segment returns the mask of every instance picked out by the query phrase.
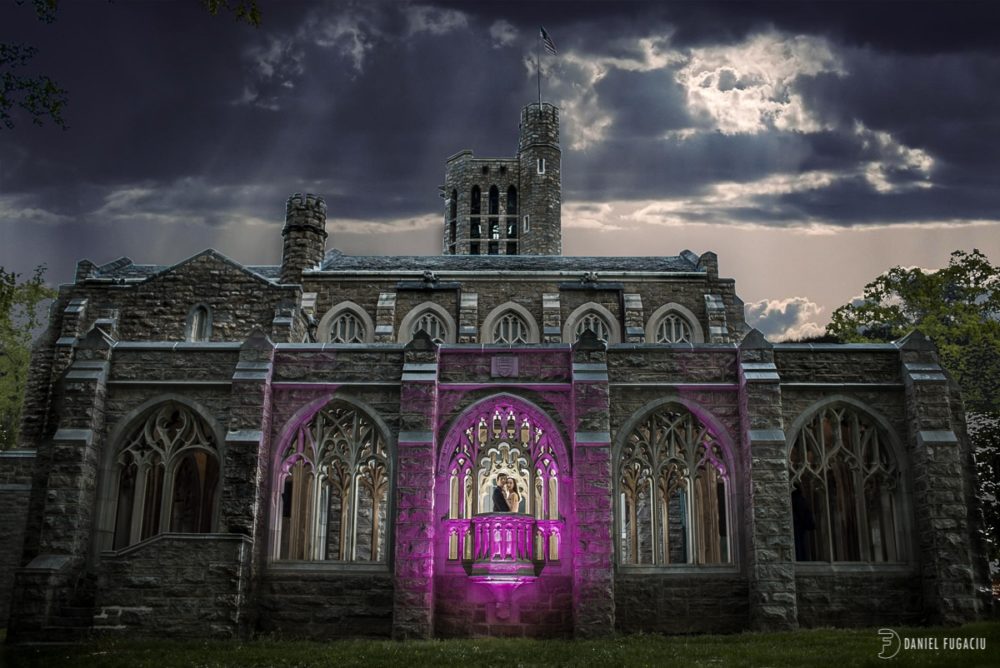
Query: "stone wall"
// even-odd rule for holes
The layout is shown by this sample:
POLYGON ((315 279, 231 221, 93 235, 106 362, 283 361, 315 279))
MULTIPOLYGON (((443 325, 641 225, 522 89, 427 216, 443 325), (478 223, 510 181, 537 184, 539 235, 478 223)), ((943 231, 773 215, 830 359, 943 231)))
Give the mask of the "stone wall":
POLYGON ((357 637, 388 637, 392 634, 393 589, 392 575, 386 570, 381 572, 350 569, 331 564, 303 564, 301 568, 285 566, 268 568, 262 575, 257 598, 257 630, 262 633, 320 640, 357 637))
POLYGON ((225 638, 246 636, 252 619, 248 596, 251 542, 243 536, 228 534, 162 534, 114 554, 104 553, 100 568, 94 620, 94 632, 161 637, 194 638, 214 637, 225 638))
POLYGON ((22 565, 22 550, 30 496, 32 475, 35 462, 35 452, 19 450, 0 452, 0 627, 5 626, 8 618, 15 569, 22 565))
POLYGON ((926 621, 922 600, 920 575, 912 569, 848 564, 839 565, 819 564, 798 564, 796 571, 796 587, 799 625, 807 628, 826 627, 849 627, 911 625, 926 621))
POLYGON ((573 576, 543 574, 535 580, 519 586, 510 593, 486 584, 469 584, 465 573, 435 576, 435 636, 444 638, 477 636, 550 638, 555 637, 570 637, 573 633, 573 616, 572 612, 573 576))
POLYGON ((702 633, 731 633, 747 630, 749 623, 748 599, 749 595, 746 577, 736 573, 712 572, 630 572, 620 569, 615 578, 615 630, 624 633, 652 633, 675 634, 702 633))

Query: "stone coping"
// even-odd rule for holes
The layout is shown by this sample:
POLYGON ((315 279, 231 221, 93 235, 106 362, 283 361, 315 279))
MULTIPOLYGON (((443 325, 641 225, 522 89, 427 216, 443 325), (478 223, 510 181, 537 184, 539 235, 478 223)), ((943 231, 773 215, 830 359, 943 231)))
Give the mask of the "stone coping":
POLYGON ((361 575, 380 574, 388 576, 393 576, 393 569, 387 563, 363 563, 355 562, 351 563, 330 561, 306 560, 271 560, 266 563, 265 574, 272 574, 276 575, 287 574, 315 573, 320 574, 327 573, 333 575, 361 575))
POLYGON ((116 551, 115 550, 103 551, 101 555, 102 559, 112 559, 127 556, 132 553, 166 540, 179 540, 189 542, 244 542, 252 545, 252 539, 242 534, 228 533, 161 533, 116 551))
POLYGON ((32 449, 14 449, 10 450, 0 451, 0 459, 24 459, 35 458, 37 455, 36 451, 32 449))
POLYGON ((879 352, 898 352, 900 348, 895 342, 888 343, 846 343, 842 344, 830 343, 815 344, 811 343, 773 343, 773 350, 783 352, 856 352, 860 351, 879 352))
POLYGON ((717 577, 721 575, 748 577, 739 564, 732 563, 730 564, 686 564, 664 565, 639 565, 617 564, 615 568, 615 575, 654 576, 673 577, 686 579, 692 577, 717 577))
POLYGON ((920 574, 919 566, 915 563, 905 562, 882 562, 878 563, 858 562, 792 562, 796 575, 825 575, 876 574, 881 575, 888 574, 911 575, 916 576, 920 574))

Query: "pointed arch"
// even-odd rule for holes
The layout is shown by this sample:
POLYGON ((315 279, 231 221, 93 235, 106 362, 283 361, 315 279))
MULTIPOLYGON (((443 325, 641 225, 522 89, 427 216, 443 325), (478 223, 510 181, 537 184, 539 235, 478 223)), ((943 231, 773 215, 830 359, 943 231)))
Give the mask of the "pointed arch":
POLYGON ((397 339, 398 343, 407 343, 412 339, 414 326, 426 315, 431 314, 437 317, 444 328, 442 343, 456 343, 457 329, 454 318, 445 308, 433 302, 427 301, 415 306, 405 315, 400 323, 397 339))
POLYGON ((648 403, 629 418, 618 432, 613 447, 613 471, 615 552, 618 563, 626 567, 635 565, 672 567, 681 564, 730 565, 737 561, 738 535, 736 529, 739 473, 733 438, 723 424, 702 405, 676 395, 670 395, 648 403))
POLYGON ((97 486, 97 509, 91 557, 94 561, 102 551, 123 547, 155 533, 173 531, 202 533, 217 528, 225 452, 225 431, 212 413, 198 402, 179 394, 165 393, 149 399, 124 415, 110 430, 100 463, 97 486), (201 486, 192 523, 172 527, 175 498, 175 477, 190 455, 197 455, 201 486), (136 477, 145 471, 155 471, 156 489, 133 489, 125 495, 122 483, 127 476, 122 474, 134 463, 136 477), (150 453, 142 463, 126 453, 131 447, 150 453), (156 423, 147 430, 146 422, 156 423))
POLYGON ((395 457, 395 442, 386 423, 369 405, 346 394, 327 393, 300 408, 281 430, 272 467, 269 512, 269 556, 271 560, 313 561, 374 564, 389 564, 391 554, 395 457))
POLYGON ((356 322, 361 328, 360 336, 354 336, 361 341, 350 341, 358 343, 370 343, 374 341, 375 324, 372 318, 366 311, 353 301, 343 301, 330 308, 321 319, 317 329, 318 342, 331 343, 331 329, 338 321, 346 316, 353 316, 356 322))
POLYGON ((679 318, 690 327, 691 335, 691 343, 705 343, 705 338, 703 329, 697 317, 690 309, 676 302, 671 302, 660 307, 654 311, 648 319, 645 330, 645 343, 657 343, 657 332, 662 322, 670 315, 679 318))
POLYGON ((855 398, 837 394, 826 397, 812 404, 793 421, 788 433, 786 447, 791 499, 793 537, 797 561, 905 562, 915 553, 912 533, 911 490, 906 456, 901 441, 889 421, 877 411, 855 398))
POLYGON ((489 312, 485 318, 480 333, 480 342, 485 343, 494 343, 494 338, 495 329, 501 319, 509 314, 513 314, 520 318, 527 330, 525 336, 528 343, 540 343, 540 331, 536 320, 525 307, 515 302, 510 301, 496 307, 489 312))
MULTIPOLYGON (((567 318, 563 326, 562 341, 566 343, 574 343, 578 338, 576 330, 582 319, 591 314, 597 315, 607 327, 607 343, 612 344, 622 342, 620 323, 611 311, 604 306, 595 302, 587 302, 574 310, 567 318)), ((601 339, 600 332, 596 332, 601 339)))

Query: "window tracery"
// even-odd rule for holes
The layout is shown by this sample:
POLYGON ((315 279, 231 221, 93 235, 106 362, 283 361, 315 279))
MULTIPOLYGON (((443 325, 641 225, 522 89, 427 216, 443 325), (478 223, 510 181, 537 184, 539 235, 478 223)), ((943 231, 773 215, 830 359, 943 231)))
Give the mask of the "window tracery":
POLYGON ((280 454, 274 504, 277 516, 271 555, 276 559, 384 563, 387 557, 388 503, 391 482, 389 457, 384 436, 369 416, 347 402, 335 401, 318 411, 314 417, 299 428, 280 454))
POLYGON ((499 317, 494 325, 493 332, 493 342, 503 344, 529 343, 530 333, 528 325, 521 316, 511 310, 499 317))
POLYGON ((668 312, 659 322, 656 329, 656 343, 688 343, 692 342, 692 329, 690 323, 682 316, 674 312, 668 312))
POLYGON ((854 561, 877 562, 900 561, 902 552, 899 537, 899 487, 900 473, 890 449, 888 439, 867 416, 847 404, 832 404, 817 412, 798 433, 789 453, 789 469, 792 492, 793 528, 797 561, 854 561))
POLYGON ((117 459, 117 487, 113 549, 119 549, 166 531, 184 533, 203 533, 211 531, 219 476, 219 455, 216 442, 206 424, 189 407, 170 401, 150 412, 140 425, 131 431, 125 439, 117 459))
POLYGON ((709 429, 685 407, 668 403, 642 421, 626 438, 617 466, 619 529, 618 543, 621 563, 632 565, 712 564, 732 562, 728 494, 730 472, 723 447, 709 429))
POLYGON ((416 318, 410 328, 410 340, 414 337, 418 331, 422 330, 426 332, 431 339, 436 343, 441 344, 447 342, 448 336, 448 329, 446 325, 438 315, 431 311, 427 311, 416 318))
POLYGON ((332 343, 340 343, 344 344, 353 343, 363 343, 366 339, 366 333, 364 324, 357 315, 349 311, 345 311, 335 318, 330 324, 328 340, 332 343))
POLYGON ((575 327, 574 336, 574 340, 578 340, 587 329, 591 330, 597 335, 597 339, 611 342, 610 327, 604 318, 596 312, 591 311, 584 314, 579 318, 575 327))
POLYGON ((551 435, 538 418, 511 401, 500 400, 467 418, 448 446, 450 453, 446 471, 448 486, 448 559, 454 560, 490 559, 494 552, 535 561, 554 561, 559 559, 560 539, 563 529, 559 508, 561 472, 551 435), (499 508, 499 512, 510 513, 521 517, 496 517, 499 480, 505 477, 513 481, 512 489, 519 499, 517 507, 499 508))

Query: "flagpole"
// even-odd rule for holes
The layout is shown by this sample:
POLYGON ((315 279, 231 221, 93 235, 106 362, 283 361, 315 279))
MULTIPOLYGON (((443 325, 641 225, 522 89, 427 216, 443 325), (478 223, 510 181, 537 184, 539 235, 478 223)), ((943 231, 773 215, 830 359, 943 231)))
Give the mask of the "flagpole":
POLYGON ((541 111, 541 97, 540 74, 540 55, 541 33, 541 28, 536 37, 536 72, 538 92, 538 102, 539 108, 541 111))

